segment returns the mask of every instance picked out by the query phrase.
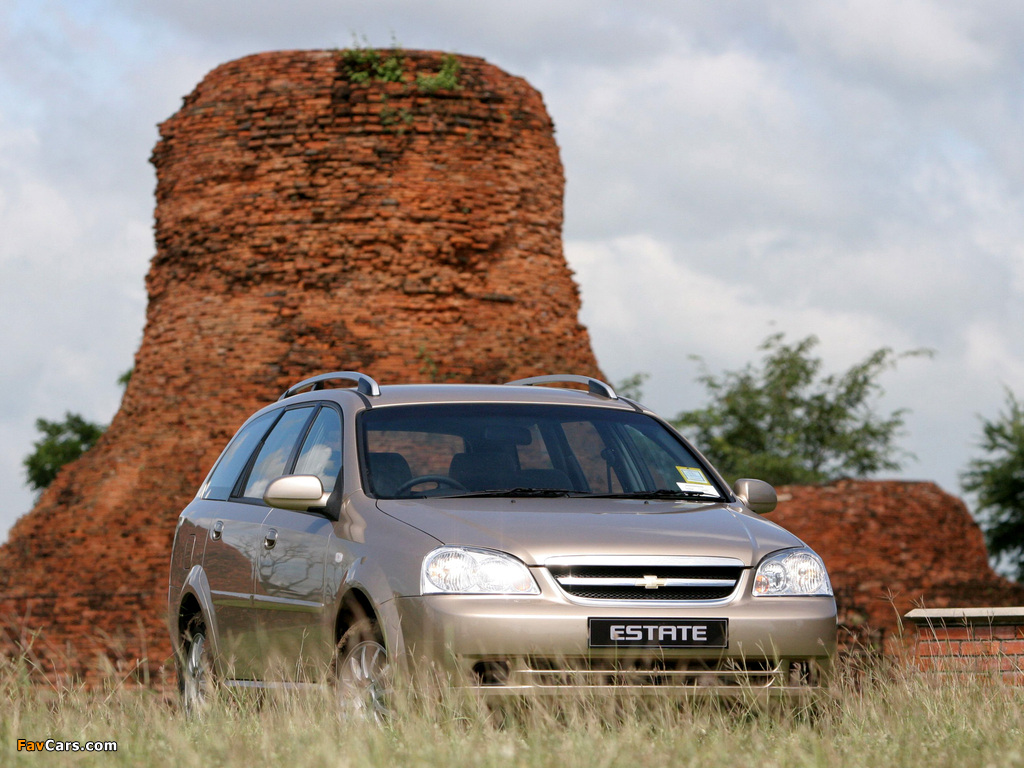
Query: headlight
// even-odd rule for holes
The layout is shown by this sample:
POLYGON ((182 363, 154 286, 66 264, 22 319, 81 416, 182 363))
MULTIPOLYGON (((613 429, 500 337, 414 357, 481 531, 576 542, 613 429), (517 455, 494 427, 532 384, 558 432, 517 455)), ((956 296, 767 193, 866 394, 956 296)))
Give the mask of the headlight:
POLYGON ((446 546, 434 550, 424 558, 421 571, 421 593, 500 594, 528 595, 541 593, 525 563, 507 554, 491 550, 446 546))
POLYGON ((832 596, 833 592, 826 569, 820 557, 809 549, 796 549, 782 552, 766 557, 757 568, 754 580, 753 593, 754 597, 773 596, 832 596))

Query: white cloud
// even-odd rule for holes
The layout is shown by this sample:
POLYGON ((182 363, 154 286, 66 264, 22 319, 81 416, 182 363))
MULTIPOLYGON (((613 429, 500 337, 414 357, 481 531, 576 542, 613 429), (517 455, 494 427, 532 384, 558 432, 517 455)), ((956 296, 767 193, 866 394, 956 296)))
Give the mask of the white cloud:
POLYGON ((593 331, 620 344, 644 350, 641 354, 657 361, 656 349, 666 350, 674 345, 685 354, 694 353, 727 363, 745 360, 753 348, 773 329, 784 330, 793 337, 815 334, 821 337, 827 349, 849 360, 877 346, 879 338, 889 338, 887 345, 909 345, 911 340, 906 334, 868 313, 827 311, 809 304, 780 302, 772 292, 762 290, 739 274, 732 280, 724 280, 701 271, 667 244, 644 235, 593 242, 570 241, 566 243, 566 255, 581 285, 584 299, 583 318, 593 331))
POLYGON ((1016 388, 1019 394, 1021 384, 1024 380, 1024 359, 1021 335, 1019 326, 1008 326, 988 320, 984 320, 970 324, 964 332, 965 349, 962 360, 974 378, 984 378, 990 382, 988 389, 1000 388, 1008 386, 1016 388))
POLYGON ((899 87, 918 92, 923 88, 940 90, 991 75, 998 61, 995 51, 974 36, 973 11, 959 4, 935 2, 931 0, 903 0, 895 3, 884 0, 844 0, 830 3, 806 2, 775 7, 774 17, 781 26, 789 30, 800 49, 811 53, 817 63, 849 70, 886 88, 899 87))

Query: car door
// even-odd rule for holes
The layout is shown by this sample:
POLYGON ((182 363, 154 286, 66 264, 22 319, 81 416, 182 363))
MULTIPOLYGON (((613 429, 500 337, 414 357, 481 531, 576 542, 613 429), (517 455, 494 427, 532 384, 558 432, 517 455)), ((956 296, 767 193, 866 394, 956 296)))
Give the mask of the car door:
POLYGON ((229 679, 252 679, 259 652, 253 613, 253 593, 254 564, 258 549, 260 530, 268 510, 250 505, 225 502, 218 502, 212 512, 204 561, 204 567, 210 587, 210 593, 217 624, 220 673, 229 679))
MULTIPOLYGON (((333 649, 333 627, 325 612, 324 587, 328 544, 333 531, 333 523, 322 513, 315 511, 297 511, 272 508, 263 523, 261 548, 254 597, 260 628, 261 654, 266 664, 265 673, 269 679, 308 680, 321 676, 330 662, 333 649)), ((325 404, 316 414, 300 447, 290 474, 317 475, 328 493, 334 491, 342 465, 341 438, 342 420, 340 412, 325 404)))
POLYGON ((254 574, 254 550, 258 543, 262 523, 267 513, 267 508, 237 502, 232 496, 256 451, 281 412, 274 411, 259 416, 242 427, 220 457, 197 503, 199 528, 206 530, 205 541, 201 543, 202 564, 209 587, 213 609, 212 626, 216 626, 216 643, 220 673, 230 679, 250 679, 253 672, 253 662, 259 652, 253 631, 252 598, 254 574))
POLYGON ((315 409, 313 404, 276 412, 277 421, 260 443, 226 502, 219 502, 224 515, 215 515, 211 526, 204 564, 210 584, 217 620, 221 665, 225 674, 232 679, 257 679, 262 671, 260 644, 258 636, 259 624, 253 597, 256 571, 262 547, 262 526, 270 510, 262 500, 263 491, 272 480, 284 474, 294 458, 294 453, 315 409))

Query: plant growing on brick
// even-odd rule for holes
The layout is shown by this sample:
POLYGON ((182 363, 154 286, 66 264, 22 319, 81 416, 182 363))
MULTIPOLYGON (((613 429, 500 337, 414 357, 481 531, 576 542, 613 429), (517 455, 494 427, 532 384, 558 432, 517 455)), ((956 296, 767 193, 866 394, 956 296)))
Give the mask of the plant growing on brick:
POLYGON ((387 55, 382 55, 380 50, 356 45, 351 48, 345 50, 342 55, 346 73, 351 81, 355 83, 366 84, 372 81, 387 82, 402 82, 405 70, 404 55, 400 48, 394 47, 388 50, 387 55))
POLYGON ((438 74, 431 76, 420 74, 416 78, 416 87, 422 92, 431 94, 441 90, 460 90, 461 86, 459 81, 460 63, 453 55, 445 54, 442 59, 442 64, 438 74))

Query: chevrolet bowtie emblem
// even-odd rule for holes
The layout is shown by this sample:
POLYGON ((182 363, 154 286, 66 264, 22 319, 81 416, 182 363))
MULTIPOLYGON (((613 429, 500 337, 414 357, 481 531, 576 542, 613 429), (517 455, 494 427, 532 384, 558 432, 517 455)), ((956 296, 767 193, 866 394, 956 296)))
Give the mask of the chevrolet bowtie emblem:
POLYGON ((643 587, 650 590, 659 588, 667 585, 667 579, 662 579, 652 574, 644 575, 642 580, 636 582, 636 587, 643 587))

